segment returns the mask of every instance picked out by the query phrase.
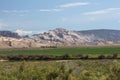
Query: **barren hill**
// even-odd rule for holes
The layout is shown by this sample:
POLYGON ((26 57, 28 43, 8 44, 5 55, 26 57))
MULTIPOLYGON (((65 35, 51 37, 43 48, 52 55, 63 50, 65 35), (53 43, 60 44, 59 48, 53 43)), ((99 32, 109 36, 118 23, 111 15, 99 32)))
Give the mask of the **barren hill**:
POLYGON ((72 31, 61 28, 56 28, 58 29, 50 30, 47 32, 42 33, 38 34, 35 34, 29 37, 22 37, 20 36, 16 33, 8 31, 0 31, 0 48, 28 48, 33 47, 50 46, 52 45, 57 46, 84 46, 93 45, 97 46, 114 45, 120 45, 120 31, 118 30, 107 30, 103 29, 99 30, 94 30, 78 31, 72 31))

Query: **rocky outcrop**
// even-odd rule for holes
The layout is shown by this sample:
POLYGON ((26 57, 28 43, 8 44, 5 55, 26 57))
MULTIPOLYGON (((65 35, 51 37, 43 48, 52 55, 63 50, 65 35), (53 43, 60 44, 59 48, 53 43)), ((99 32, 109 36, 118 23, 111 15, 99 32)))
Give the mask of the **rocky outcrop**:
POLYGON ((83 45, 81 46, 90 45, 102 45, 100 46, 107 45, 120 44, 120 31, 118 30, 104 30, 106 29, 99 30, 95 30, 79 31, 70 31, 62 28, 58 28, 54 30, 50 30, 47 32, 42 33, 44 34, 39 33, 41 34, 36 34, 31 37, 31 38, 41 41, 45 42, 49 42, 53 43, 52 42, 61 43, 63 45, 75 46, 79 45, 77 46, 83 45))
POLYGON ((64 43, 85 43, 89 42, 102 41, 102 39, 98 37, 96 37, 93 35, 84 35, 76 31, 69 31, 65 29, 61 28, 56 28, 58 29, 47 31, 49 32, 45 32, 42 34, 36 34, 32 36, 32 38, 43 41, 59 42, 64 43))

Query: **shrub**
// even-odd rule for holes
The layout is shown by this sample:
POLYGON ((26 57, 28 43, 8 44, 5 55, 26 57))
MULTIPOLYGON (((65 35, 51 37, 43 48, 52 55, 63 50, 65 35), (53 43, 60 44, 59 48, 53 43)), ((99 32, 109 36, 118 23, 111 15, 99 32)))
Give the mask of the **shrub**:
POLYGON ((98 55, 98 59, 105 59, 107 57, 103 54, 99 54, 101 55, 98 55))
POLYGON ((7 58, 8 57, 4 55, 0 55, 0 60, 6 60, 7 58))
POLYGON ((9 55, 7 56, 8 60, 17 60, 15 61, 24 60, 47 60, 52 59, 52 56, 50 55, 9 55))
POLYGON ((112 59, 114 57, 111 55, 107 55, 106 58, 108 59, 112 59))
POLYGON ((65 54, 60 57, 63 59, 70 59, 70 55, 69 54, 65 54))
POLYGON ((118 57, 118 54, 113 54, 112 58, 114 59, 118 57))
POLYGON ((80 58, 83 57, 83 54, 74 54, 73 56, 76 58, 80 58))
POLYGON ((118 55, 119 54, 110 54, 112 55, 107 55, 106 58, 111 59, 116 59, 118 55))
POLYGON ((88 59, 89 57, 89 55, 83 55, 82 54, 81 59, 88 59))
POLYGON ((41 46, 41 48, 57 48, 57 46, 41 46))

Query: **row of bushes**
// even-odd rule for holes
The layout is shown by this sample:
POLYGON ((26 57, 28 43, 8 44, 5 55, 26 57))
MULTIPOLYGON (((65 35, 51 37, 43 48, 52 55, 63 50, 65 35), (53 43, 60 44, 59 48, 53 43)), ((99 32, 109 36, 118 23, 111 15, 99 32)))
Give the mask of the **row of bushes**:
POLYGON ((57 48, 57 46, 41 46, 41 48, 57 48))
POLYGON ((0 59, 3 60, 1 59, 6 60, 16 60, 14 61, 23 60, 70 60, 74 59, 72 60, 77 59, 118 59, 118 57, 119 59, 118 54, 111 54, 105 55, 107 54, 101 54, 95 57, 92 57, 92 54, 91 56, 87 54, 76 54, 72 55, 68 54, 60 55, 49 55, 45 54, 43 55, 0 55, 0 59))
POLYGON ((0 59, 11 60, 49 60, 53 58, 51 55, 4 55, 2 56, 1 54, 0 59))
POLYGON ((118 58, 118 54, 114 54, 110 55, 111 54, 107 55, 102 54, 98 56, 98 59, 114 59, 118 58))

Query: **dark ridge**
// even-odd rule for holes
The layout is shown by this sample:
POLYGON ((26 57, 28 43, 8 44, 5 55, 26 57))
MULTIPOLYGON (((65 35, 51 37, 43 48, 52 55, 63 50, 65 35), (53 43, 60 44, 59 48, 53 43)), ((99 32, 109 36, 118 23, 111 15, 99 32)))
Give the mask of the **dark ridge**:
POLYGON ((13 32, 9 31, 0 31, 0 36, 8 37, 19 38, 21 37, 19 36, 18 33, 13 32))
POLYGON ((120 41, 120 30, 116 30, 104 29, 98 29, 96 30, 92 30, 78 31, 78 32, 83 35, 93 35, 100 38, 105 40, 108 41, 120 41))

